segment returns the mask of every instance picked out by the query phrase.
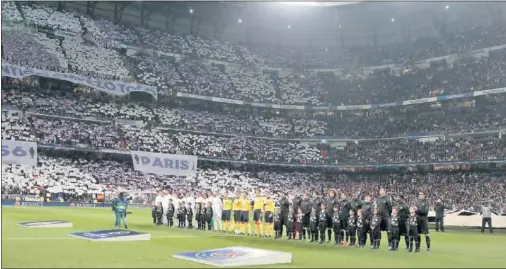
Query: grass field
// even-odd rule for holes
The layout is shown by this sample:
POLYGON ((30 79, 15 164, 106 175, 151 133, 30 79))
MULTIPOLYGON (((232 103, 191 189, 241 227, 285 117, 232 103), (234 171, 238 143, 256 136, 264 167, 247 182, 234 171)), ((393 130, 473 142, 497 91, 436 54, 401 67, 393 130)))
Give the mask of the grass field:
MULTIPOLYGON (((291 252, 293 256, 293 264, 264 266, 274 268, 325 267, 329 268, 372 267, 450 267, 457 268, 461 267, 500 268, 506 267, 506 237, 504 233, 488 234, 481 235, 478 231, 464 230, 455 230, 444 233, 431 233, 432 251, 429 255, 424 252, 424 241, 422 241, 422 253, 407 253, 403 250, 398 252, 387 252, 385 241, 380 251, 334 246, 330 244, 323 245, 292 241, 250 237, 155 226, 151 225, 151 213, 149 209, 133 209, 133 214, 128 216, 130 230, 152 233, 152 241, 126 242, 96 242, 68 237, 71 232, 113 229, 113 214, 109 209, 87 208, 24 208, 2 207, 2 268, 25 267, 47 268, 52 267, 67 268, 148 267, 157 268, 168 267, 193 268, 210 267, 205 265, 172 258, 172 254, 187 251, 208 250, 222 247, 243 246, 291 252), (73 223, 74 228, 28 228, 17 226, 20 221, 66 220, 73 223)), ((400 248, 405 247, 402 241, 400 248)))

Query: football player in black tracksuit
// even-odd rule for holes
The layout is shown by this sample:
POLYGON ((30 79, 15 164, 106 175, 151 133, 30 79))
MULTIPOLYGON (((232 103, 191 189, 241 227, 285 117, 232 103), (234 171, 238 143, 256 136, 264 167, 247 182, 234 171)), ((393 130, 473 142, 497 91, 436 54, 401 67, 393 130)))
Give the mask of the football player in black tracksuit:
POLYGON ((294 197, 292 201, 292 205, 293 209, 292 214, 296 215, 298 213, 298 209, 301 207, 302 201, 303 200, 301 196, 299 195, 298 195, 294 197))
POLYGON ((312 207, 311 202, 309 199, 307 194, 304 194, 303 197, 300 207, 304 215, 303 222, 303 237, 304 241, 306 238, 306 234, 308 229, 310 215, 312 207))
POLYGON ((336 196, 337 198, 337 191, 333 189, 328 190, 328 195, 325 201, 326 206, 327 210, 327 216, 328 214, 329 218, 327 221, 327 229, 328 241, 330 242, 332 239, 332 234, 333 224, 332 217, 334 214, 334 208, 338 203, 336 196))
POLYGON ((426 250, 429 254, 431 243, 429 233, 428 220, 429 204, 427 200, 425 198, 425 193, 421 191, 419 193, 419 200, 416 206, 416 211, 414 212, 418 215, 419 225, 418 223, 419 232, 418 239, 419 245, 421 241, 420 234, 424 234, 426 242, 427 250, 426 250))
POLYGON ((356 216, 357 216, 358 210, 361 209, 362 204, 362 200, 361 202, 359 198, 358 200, 358 194, 356 193, 354 193, 350 202, 350 209, 354 211, 355 215, 356 216))
POLYGON ((350 209, 350 215, 348 219, 348 233, 350 237, 350 242, 349 246, 355 246, 356 239, 357 225, 357 221, 356 216, 354 211, 350 209))
POLYGON ((346 197, 344 193, 341 195, 342 199, 340 202, 340 209, 341 229, 341 240, 343 240, 343 244, 347 244, 349 241, 349 236, 347 233, 348 220, 349 216, 350 208, 350 204, 346 197))
POLYGON ((323 201, 322 196, 317 193, 315 193, 313 199, 311 201, 312 208, 315 208, 316 210, 317 215, 319 215, 323 201))
POLYGON ((319 230, 320 240, 320 244, 323 244, 325 241, 325 231, 327 230, 328 222, 330 216, 328 214, 326 208, 326 206, 323 202, 321 205, 321 209, 319 215, 319 230))
POLYGON ((373 247, 373 241, 371 233, 370 224, 373 214, 373 205, 371 202, 371 195, 367 193, 366 192, 364 199, 362 203, 362 214, 365 221, 364 228, 365 236, 364 240, 366 243, 367 239, 367 235, 369 235, 370 245, 371 250, 373 247))
POLYGON ((172 199, 169 199, 169 204, 167 210, 166 216, 167 220, 167 226, 172 227, 173 227, 174 223, 173 217, 174 219, 175 208, 172 202, 172 199))
MULTIPOLYGON (((388 234, 388 225, 392 210, 392 206, 390 197, 387 196, 385 188, 381 187, 379 191, 380 198, 376 201, 376 205, 379 210, 379 214, 381 218, 381 232, 387 232, 388 234)), ((391 248, 390 241, 388 242, 389 248, 391 248)), ((387 233, 387 237, 388 239, 388 235, 387 233)))
POLYGON ((399 220, 399 232, 400 236, 404 236, 405 243, 406 249, 407 251, 409 244, 409 239, 407 233, 407 220, 409 217, 409 208, 405 202, 404 197, 405 196, 399 195, 397 201, 397 205, 399 220))
MULTIPOLYGON (((282 236, 283 232, 283 225, 287 226, 287 219, 289 214, 289 210, 290 204, 289 200, 287 198, 285 193, 282 193, 281 195, 281 199, 278 201, 279 205, 280 212, 281 218, 281 224, 280 233, 282 236)), ((280 237, 277 238, 281 238, 281 235, 280 237)), ((291 212, 290 213, 294 213, 292 212, 291 212)))
POLYGON ((398 249, 400 237, 400 225, 401 223, 399 215, 398 217, 398 212, 397 208, 393 208, 392 211, 392 215, 389 221, 389 235, 391 238, 391 249, 388 250, 391 251, 397 251, 398 249))

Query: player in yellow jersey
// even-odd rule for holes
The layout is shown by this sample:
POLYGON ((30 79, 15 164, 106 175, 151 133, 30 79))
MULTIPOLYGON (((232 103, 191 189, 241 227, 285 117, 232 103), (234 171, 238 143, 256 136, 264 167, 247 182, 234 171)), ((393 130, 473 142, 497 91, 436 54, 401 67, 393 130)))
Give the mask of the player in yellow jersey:
POLYGON ((232 209, 232 200, 229 198, 227 193, 225 193, 223 197, 223 211, 222 215, 223 227, 223 232, 229 232, 229 229, 232 228, 233 230, 233 227, 230 227, 231 213, 232 209))
POLYGON ((273 220, 275 208, 275 205, 274 196, 272 196, 265 200, 265 218, 263 227, 264 229, 263 233, 264 235, 269 237, 273 237, 274 231, 273 220))
POLYGON ((264 210, 264 199, 261 195, 260 191, 258 189, 256 192, 256 196, 254 200, 253 209, 253 218, 255 225, 255 235, 260 237, 263 233, 262 228, 262 217, 264 210))
POLYGON ((241 219, 240 217, 241 225, 241 234, 246 234, 246 231, 250 236, 251 232, 251 227, 249 224, 249 216, 251 209, 251 203, 247 196, 247 193, 244 193, 241 200, 241 219))
POLYGON ((234 214, 233 229, 236 234, 237 234, 240 232, 241 214, 241 210, 242 202, 241 198, 239 194, 237 194, 233 202, 233 206, 232 209, 234 214))

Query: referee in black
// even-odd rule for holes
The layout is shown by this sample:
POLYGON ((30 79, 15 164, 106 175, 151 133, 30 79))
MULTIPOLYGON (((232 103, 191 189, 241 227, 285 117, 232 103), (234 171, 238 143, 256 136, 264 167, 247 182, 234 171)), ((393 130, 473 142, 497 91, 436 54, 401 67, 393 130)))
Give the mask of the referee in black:
POLYGON ((480 214, 482 217, 481 233, 484 233, 484 231, 486 224, 488 224, 489 232, 492 233, 493 233, 492 222, 492 218, 491 220, 492 214, 492 208, 490 203, 489 202, 486 206, 482 206, 480 214))

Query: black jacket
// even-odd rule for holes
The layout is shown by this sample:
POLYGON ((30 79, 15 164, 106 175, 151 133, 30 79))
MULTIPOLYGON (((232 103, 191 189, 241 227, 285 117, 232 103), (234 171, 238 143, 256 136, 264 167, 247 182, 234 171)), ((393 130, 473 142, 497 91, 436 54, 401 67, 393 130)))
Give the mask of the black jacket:
POLYGON ((328 197, 325 200, 325 201, 327 208, 327 212, 331 217, 334 213, 334 205, 338 204, 338 203, 337 199, 328 197))
POLYGON ((312 209, 313 208, 315 208, 318 214, 321 210, 322 199, 318 197, 311 200, 312 209))
POLYGON ((281 213, 281 215, 286 216, 287 216, 289 212, 289 208, 290 204, 287 198, 281 198, 279 201, 279 205, 281 213))
POLYGON ((398 206, 397 204, 398 212, 398 216, 400 217, 401 221, 405 222, 408 219, 409 215, 409 208, 406 203, 402 202, 399 202, 398 206))
POLYGON ((427 200, 425 199, 421 200, 419 200, 416 205, 417 208, 415 213, 419 216, 419 217, 424 218, 428 217, 429 208, 429 204, 427 200))
POLYGON ((347 219, 349 217, 350 205, 349 201, 347 199, 343 199, 345 200, 340 201, 340 218, 343 220, 347 219))
POLYGON ((292 202, 293 208, 294 211, 292 212, 296 214, 298 212, 298 208, 300 207, 302 202, 302 198, 300 196, 296 196, 293 200, 292 202))
POLYGON ((350 209, 354 211, 355 215, 356 215, 358 210, 361 209, 362 204, 360 200, 358 199, 354 199, 350 201, 350 209))
POLYGON ((373 212, 373 206, 371 202, 365 202, 365 200, 362 204, 362 210, 363 216, 366 220, 370 220, 372 218, 373 212))
POLYGON ((451 208, 444 205, 444 203, 437 203, 435 204, 435 208, 436 218, 438 218, 439 219, 444 217, 444 210, 447 209, 451 209, 451 208))
POLYGON ((392 210, 392 206, 391 201, 389 197, 385 195, 385 196, 380 197, 377 201, 376 204, 379 210, 379 215, 383 218, 389 218, 391 215, 392 210))
POLYGON ((307 200, 302 200, 300 207, 301 207, 303 214, 309 214, 311 212, 312 206, 311 202, 308 198, 307 200))
POLYGON ((166 213, 168 217, 173 217, 175 212, 175 208, 173 204, 169 204, 168 209, 167 207, 167 211, 166 213))

